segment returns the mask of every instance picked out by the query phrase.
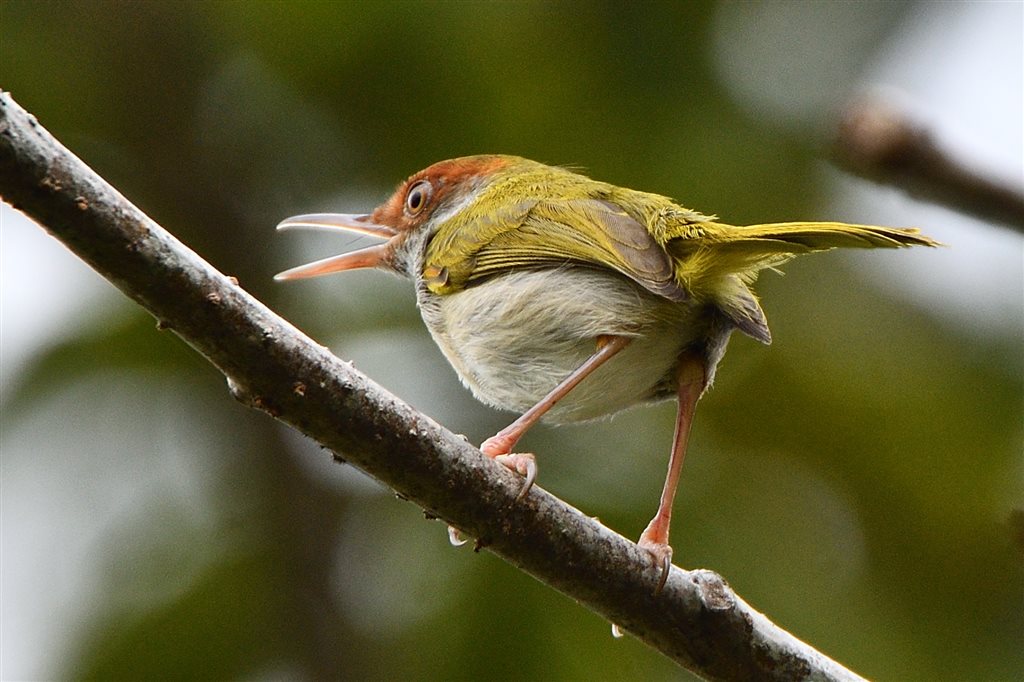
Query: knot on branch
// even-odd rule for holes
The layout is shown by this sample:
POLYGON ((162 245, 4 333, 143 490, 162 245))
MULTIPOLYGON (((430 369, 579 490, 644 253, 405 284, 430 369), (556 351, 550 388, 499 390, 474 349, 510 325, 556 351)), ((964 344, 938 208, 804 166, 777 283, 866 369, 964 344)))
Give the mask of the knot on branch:
POLYGON ((699 569, 691 572, 691 580, 698 589, 698 594, 705 609, 712 611, 727 611, 733 609, 735 605, 734 594, 724 579, 718 574, 712 571, 704 569, 699 569))

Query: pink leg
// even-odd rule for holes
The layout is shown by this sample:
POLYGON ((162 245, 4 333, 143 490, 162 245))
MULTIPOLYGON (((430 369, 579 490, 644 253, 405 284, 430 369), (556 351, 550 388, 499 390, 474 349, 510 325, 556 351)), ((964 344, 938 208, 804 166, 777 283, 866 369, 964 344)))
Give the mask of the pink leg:
POLYGON ((494 436, 485 440, 481 446, 481 451, 486 455, 493 458, 526 478, 523 488, 519 494, 520 499, 528 492, 536 477, 537 469, 533 454, 510 453, 512 449, 525 432, 584 379, 605 362, 629 344, 631 338, 616 336, 599 337, 597 351, 536 404, 510 425, 494 436))
POLYGON ((648 550, 661 568, 661 574, 655 593, 660 592, 667 579, 671 565, 672 549, 669 543, 669 534, 672 508, 687 447, 689 435, 696 404, 706 385, 705 365, 698 357, 687 353, 681 360, 678 376, 678 411, 668 472, 657 512, 641 536, 638 545, 648 550))

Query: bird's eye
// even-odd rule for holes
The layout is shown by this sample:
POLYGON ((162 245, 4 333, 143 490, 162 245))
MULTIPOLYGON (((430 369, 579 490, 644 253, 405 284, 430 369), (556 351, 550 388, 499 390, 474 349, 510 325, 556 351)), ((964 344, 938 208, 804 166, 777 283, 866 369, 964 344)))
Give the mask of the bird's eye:
POLYGON ((423 209, 429 200, 432 194, 432 188, 431 183, 425 180, 421 180, 413 185, 409 190, 406 196, 405 205, 405 211, 409 216, 413 217, 419 214, 423 209))

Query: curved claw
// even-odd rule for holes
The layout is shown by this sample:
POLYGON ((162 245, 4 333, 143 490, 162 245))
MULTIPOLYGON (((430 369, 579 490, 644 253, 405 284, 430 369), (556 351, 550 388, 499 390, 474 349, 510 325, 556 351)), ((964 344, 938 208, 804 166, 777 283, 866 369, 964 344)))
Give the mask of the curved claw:
POLYGON ((672 566, 671 557, 671 551, 661 558, 661 574, 654 591, 655 596, 659 595, 662 591, 667 581, 672 566))
POLYGON ((526 496, 532 487, 537 477, 538 469, 534 455, 527 453, 514 453, 510 454, 497 455, 494 459, 508 468, 524 477, 524 482, 522 487, 516 497, 516 501, 519 501, 526 496))
POLYGON ((649 552, 653 560, 655 567, 659 569, 660 573, 654 592, 655 596, 659 595, 662 591, 666 583, 672 567, 672 558, 673 552, 671 546, 666 543, 651 541, 642 536, 637 545, 649 552))
POLYGON ((450 543, 455 547, 459 547, 467 543, 467 539, 462 536, 461 531, 453 526, 448 526, 448 534, 450 543))

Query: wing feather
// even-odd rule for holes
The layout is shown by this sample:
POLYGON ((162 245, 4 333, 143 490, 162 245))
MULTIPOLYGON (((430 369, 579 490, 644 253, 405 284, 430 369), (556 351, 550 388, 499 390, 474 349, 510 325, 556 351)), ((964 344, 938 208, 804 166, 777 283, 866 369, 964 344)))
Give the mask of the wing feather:
POLYGON ((460 242, 456 249, 453 235, 429 246, 426 265, 447 269, 448 279, 435 292, 451 291, 510 270, 557 266, 570 263, 616 270, 652 292, 671 300, 685 300, 689 294, 677 281, 670 255, 652 236, 646 227, 615 204, 600 199, 583 198, 577 199, 536 201, 517 205, 520 210, 476 221, 468 230, 464 227, 460 232, 476 235, 469 243, 460 242))

